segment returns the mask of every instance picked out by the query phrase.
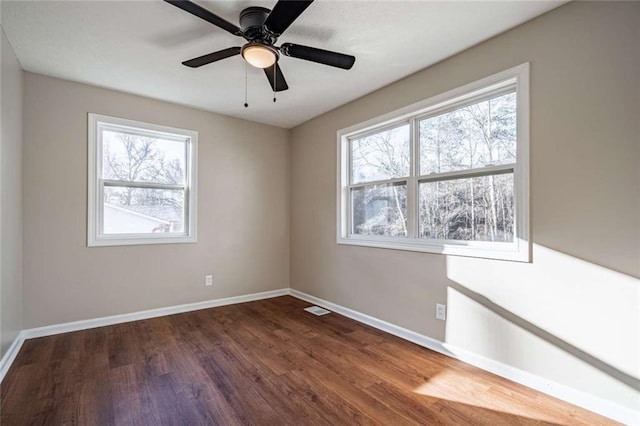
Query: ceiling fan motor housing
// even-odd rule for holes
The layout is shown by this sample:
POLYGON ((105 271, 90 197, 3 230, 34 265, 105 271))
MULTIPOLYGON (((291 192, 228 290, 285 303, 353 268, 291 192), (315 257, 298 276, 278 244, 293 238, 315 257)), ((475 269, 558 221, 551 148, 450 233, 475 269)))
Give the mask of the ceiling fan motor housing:
POLYGON ((274 44, 278 39, 263 26, 271 10, 263 7, 248 7, 241 11, 239 19, 242 30, 246 39, 252 41, 261 41, 267 44, 274 44))

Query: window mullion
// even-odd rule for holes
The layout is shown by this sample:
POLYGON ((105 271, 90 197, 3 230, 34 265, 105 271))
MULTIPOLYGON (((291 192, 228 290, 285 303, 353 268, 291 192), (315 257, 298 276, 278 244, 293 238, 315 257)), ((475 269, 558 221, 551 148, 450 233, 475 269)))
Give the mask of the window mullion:
POLYGON ((126 187, 148 189, 175 190, 185 190, 187 185, 166 184, 151 182, 122 181, 118 180, 113 180, 103 179, 102 182, 103 185, 109 187, 126 187))
POLYGON ((417 156, 418 144, 417 122, 414 117, 410 121, 411 130, 410 133, 410 176, 408 180, 407 195, 408 235, 409 238, 416 238, 418 233, 418 215, 417 182, 416 177, 419 173, 418 154, 417 156))
POLYGON ((347 187, 348 187, 346 196, 347 212, 346 218, 347 224, 346 230, 347 234, 351 234, 353 232, 352 228, 353 216, 353 206, 351 192, 351 185, 353 182, 353 162, 352 147, 352 143, 351 139, 347 139, 347 171, 346 169, 347 187))
POLYGON ((451 180, 467 178, 501 174, 514 172, 516 164, 507 164, 503 165, 491 166, 470 169, 453 171, 451 172, 434 173, 417 177, 418 182, 427 182, 451 180))
POLYGON ((407 182, 411 177, 402 177, 398 178, 383 180, 353 184, 347 186, 348 189, 354 189, 374 186, 381 185, 386 185, 398 183, 407 182))

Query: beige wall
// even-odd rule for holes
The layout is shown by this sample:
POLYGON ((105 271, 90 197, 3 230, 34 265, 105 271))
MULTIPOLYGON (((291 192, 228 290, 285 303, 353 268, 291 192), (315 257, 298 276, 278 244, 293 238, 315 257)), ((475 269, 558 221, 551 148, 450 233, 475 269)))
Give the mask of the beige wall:
POLYGON ((24 327, 28 328, 289 287, 289 142, 286 130, 157 101, 25 72, 24 115, 24 327), (87 112, 98 113, 198 131, 198 242, 194 244, 165 244, 142 246, 99 247, 86 248, 87 178, 87 112), (203 276, 208 273, 214 274, 214 286, 205 288, 203 276))
POLYGON ((564 6, 442 62, 297 127, 292 133, 291 287, 447 342, 451 345, 604 398, 629 408, 640 409, 639 381, 640 375, 640 282, 640 149, 640 3, 574 3, 564 6), (341 129, 525 62, 531 62, 531 185, 533 262, 528 264, 349 246, 336 245, 336 132, 341 129), (448 322, 435 321, 435 302, 448 304, 448 322))
POLYGON ((1 57, 0 123, 0 241, 0 359, 4 354, 22 328, 22 194, 21 190, 22 174, 22 86, 23 72, 4 33, 0 26, 1 57))

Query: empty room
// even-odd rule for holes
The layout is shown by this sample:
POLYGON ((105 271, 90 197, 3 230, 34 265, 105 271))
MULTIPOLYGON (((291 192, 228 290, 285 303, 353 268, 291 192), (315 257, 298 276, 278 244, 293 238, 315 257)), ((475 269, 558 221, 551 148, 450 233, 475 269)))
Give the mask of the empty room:
POLYGON ((0 145, 0 425, 538 425, 640 425, 640 1, 208 0, 0 0, 1 46, 0 145))

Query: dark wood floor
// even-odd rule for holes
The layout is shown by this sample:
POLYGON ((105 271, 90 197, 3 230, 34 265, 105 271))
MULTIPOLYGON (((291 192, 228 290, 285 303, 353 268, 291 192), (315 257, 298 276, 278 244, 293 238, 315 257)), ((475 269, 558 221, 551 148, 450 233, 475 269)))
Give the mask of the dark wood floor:
POLYGON ((2 384, 1 425, 185 425, 378 424, 391 425, 414 424, 609 424, 607 419, 335 314, 317 317, 302 310, 309 304, 288 296, 279 298, 182 314, 41 338, 26 341, 2 384))

